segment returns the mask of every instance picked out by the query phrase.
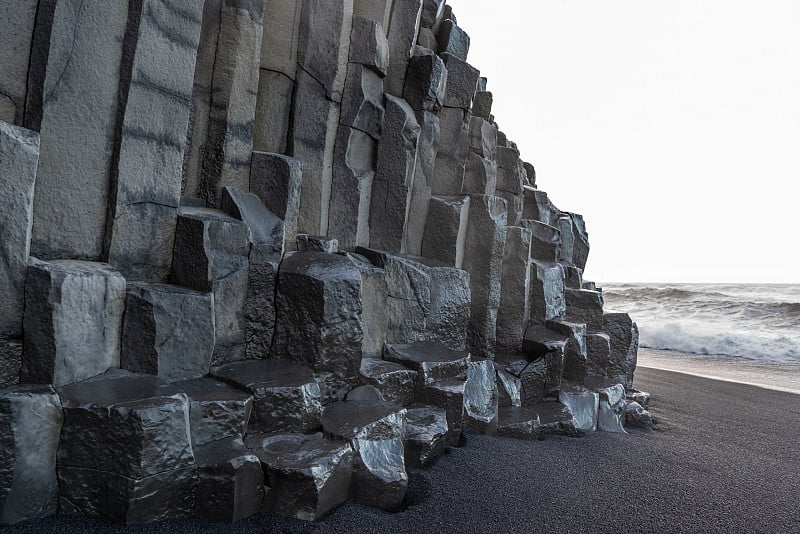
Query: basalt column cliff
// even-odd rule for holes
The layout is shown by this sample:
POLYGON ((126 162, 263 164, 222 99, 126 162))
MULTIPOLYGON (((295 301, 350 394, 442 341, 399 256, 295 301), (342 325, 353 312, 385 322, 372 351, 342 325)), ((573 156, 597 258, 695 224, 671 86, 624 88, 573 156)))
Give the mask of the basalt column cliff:
POLYGON ((495 122, 486 79, 468 62, 469 38, 443 0, 28 0, 0 2, 0 388, 0 523, 8 524, 57 513, 97 516, 128 524, 196 514, 232 521, 263 511, 314 520, 349 498, 391 511, 401 506, 408 483, 406 466, 423 466, 471 432, 526 438, 595 430, 622 431, 624 423, 648 425, 647 395, 632 389, 638 339, 637 327, 626 314, 604 313, 601 290, 581 279, 590 245, 582 216, 559 210, 535 184, 535 172, 495 122))

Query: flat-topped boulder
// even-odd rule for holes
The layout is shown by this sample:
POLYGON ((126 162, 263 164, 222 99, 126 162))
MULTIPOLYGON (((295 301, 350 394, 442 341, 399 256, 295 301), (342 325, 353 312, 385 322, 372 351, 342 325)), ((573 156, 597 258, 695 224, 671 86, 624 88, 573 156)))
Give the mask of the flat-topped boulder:
POLYGON ((451 379, 422 386, 417 391, 416 402, 425 405, 436 406, 444 409, 446 413, 448 429, 444 444, 448 447, 455 447, 460 444, 464 423, 465 411, 464 404, 465 380, 451 379))
POLYGON ((273 434, 255 434, 247 436, 245 443, 261 461, 266 483, 269 487, 264 500, 263 511, 310 521, 318 520, 348 499, 353 471, 353 450, 349 444, 324 438, 321 434, 310 435, 277 433, 273 434))
POLYGON ((419 372, 420 384, 429 385, 442 380, 457 379, 465 380, 470 358, 470 353, 463 351, 455 351, 441 344, 420 342, 409 344, 385 344, 383 357, 386 360, 401 364, 419 372))
POLYGON ((277 431, 296 432, 309 432, 319 428, 320 407, 320 390, 313 373, 310 369, 284 360, 253 360, 238 362, 215 368, 211 372, 212 376, 244 389, 253 395, 253 413, 247 427, 249 432, 273 432, 277 431))
POLYGON ((253 395, 246 391, 223 381, 205 377, 175 383, 188 396, 190 407, 189 412, 192 443, 193 447, 224 439, 244 436, 253 408, 253 395))
POLYGON ((385 400, 398 406, 406 406, 414 402, 414 391, 418 378, 418 372, 398 363, 371 358, 364 358, 361 364, 360 373, 363 381, 377 388, 383 395, 385 400))
POLYGON ((603 308, 604 300, 601 292, 582 289, 578 289, 566 288, 564 292, 566 303, 566 310, 565 317, 568 321, 586 324, 589 328, 598 330, 602 329, 603 323, 603 308))
POLYGON ((259 458, 243 444, 242 437, 233 437, 199 446, 194 449, 198 472, 198 483, 195 508, 198 515, 221 521, 234 522, 244 519, 262 511, 265 490, 264 483, 264 475, 259 458))
POLYGON ((501 408, 499 412, 498 435, 508 437, 527 439, 538 439, 546 435, 558 435, 575 436, 576 432, 573 421, 573 416, 569 409, 561 403, 552 401, 539 403, 529 406, 501 408))
POLYGON ((416 467, 423 467, 429 464, 436 458, 445 452, 446 438, 448 431, 447 414, 444 408, 430 406, 415 406, 408 409, 406 419, 406 425, 403 438, 405 462, 407 466, 416 467))

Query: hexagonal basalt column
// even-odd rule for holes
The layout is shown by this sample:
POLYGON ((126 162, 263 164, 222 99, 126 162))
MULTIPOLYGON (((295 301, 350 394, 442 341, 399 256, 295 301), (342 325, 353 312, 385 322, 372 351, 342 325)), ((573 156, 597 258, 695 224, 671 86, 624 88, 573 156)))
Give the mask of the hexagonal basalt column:
POLYGON ((248 425, 248 432, 310 432, 319 427, 320 417, 320 390, 314 378, 312 371, 307 368, 282 360, 255 360, 229 364, 212 370, 212 376, 245 389, 253 395, 253 414, 248 425))
POLYGON ((414 343, 410 344, 385 344, 384 359, 403 365, 418 372, 420 385, 429 385, 439 381, 453 379, 466 380, 470 357, 468 352, 452 350, 438 343, 414 343))
POLYGON ((386 401, 401 406, 406 406, 414 402, 414 392, 418 375, 417 371, 408 368, 398 363, 370 358, 363 358, 360 373, 363 381, 379 390, 383 395, 386 401))
POLYGON ((358 267, 345 256, 316 252, 299 252, 286 257, 280 266, 277 297, 277 320, 272 350, 272 356, 290 360, 313 369, 319 384, 323 403, 341 400, 351 388, 358 385, 363 342, 361 276, 358 267))
POLYGON ((199 378, 176 383, 187 395, 190 403, 190 426, 192 443, 193 447, 224 439, 244 436, 253 408, 253 395, 239 388, 221 381, 210 378, 199 378))

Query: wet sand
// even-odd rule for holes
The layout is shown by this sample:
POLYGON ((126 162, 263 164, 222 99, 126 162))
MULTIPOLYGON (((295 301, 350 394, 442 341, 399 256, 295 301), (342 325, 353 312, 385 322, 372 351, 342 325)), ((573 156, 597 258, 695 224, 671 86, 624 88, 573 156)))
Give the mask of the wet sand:
POLYGON ((653 394, 652 411, 657 419, 656 430, 616 434, 594 433, 581 438, 554 438, 531 442, 489 437, 470 437, 466 446, 451 451, 426 470, 412 470, 406 511, 390 514, 347 503, 316 524, 260 515, 233 525, 197 520, 172 521, 124 529, 103 522, 57 517, 25 524, 9 531, 37 533, 48 532, 216 532, 423 533, 626 532, 749 532, 800 533, 800 395, 643 367, 637 371, 636 386, 653 394))

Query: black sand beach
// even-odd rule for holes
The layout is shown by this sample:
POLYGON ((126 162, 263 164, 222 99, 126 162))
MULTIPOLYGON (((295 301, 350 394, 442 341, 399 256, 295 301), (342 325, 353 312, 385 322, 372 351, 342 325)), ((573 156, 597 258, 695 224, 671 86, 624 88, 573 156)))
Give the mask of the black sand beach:
POLYGON ((323 533, 382 532, 488 532, 749 532, 800 533, 800 395, 641 367, 637 371, 637 386, 653 394, 652 410, 658 422, 653 432, 635 431, 627 435, 597 433, 576 439, 552 438, 539 442, 472 436, 466 446, 449 452, 426 471, 412 471, 407 510, 391 515, 349 503, 315 525, 263 515, 232 525, 195 520, 173 521, 126 529, 105 523, 58 517, 25 524, 8 530, 29 533, 58 532, 318 532, 323 533))

